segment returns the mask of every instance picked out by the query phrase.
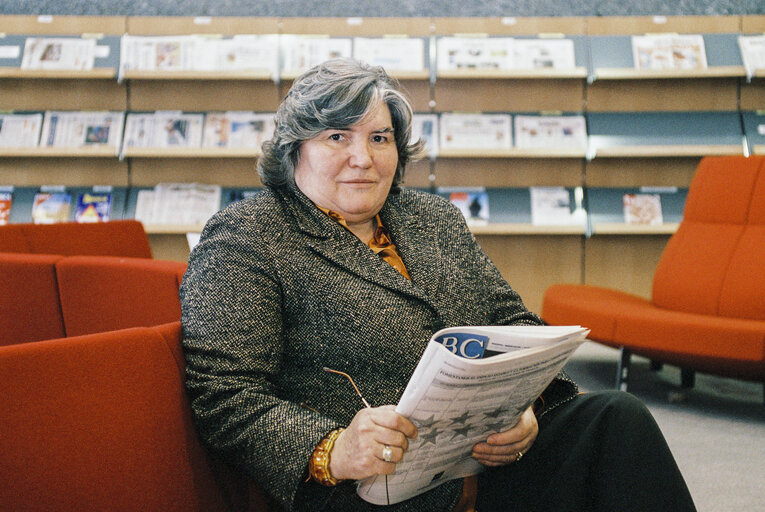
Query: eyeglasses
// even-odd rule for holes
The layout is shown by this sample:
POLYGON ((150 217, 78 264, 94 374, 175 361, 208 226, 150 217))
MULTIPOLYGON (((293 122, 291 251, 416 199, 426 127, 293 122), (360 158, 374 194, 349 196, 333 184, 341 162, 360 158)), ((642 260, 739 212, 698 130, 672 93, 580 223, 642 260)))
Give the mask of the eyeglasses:
POLYGON ((353 380, 350 375, 344 372, 328 368, 329 367, 323 367, 323 371, 334 373, 346 377, 354 388, 356 392, 364 404, 366 408, 371 408, 370 404, 367 402, 360 392, 358 388, 353 380))

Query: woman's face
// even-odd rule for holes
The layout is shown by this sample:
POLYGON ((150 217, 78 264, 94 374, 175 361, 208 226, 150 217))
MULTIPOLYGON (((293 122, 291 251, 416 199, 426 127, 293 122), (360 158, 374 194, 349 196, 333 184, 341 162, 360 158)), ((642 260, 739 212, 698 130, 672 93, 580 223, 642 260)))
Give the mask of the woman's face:
POLYGON ((339 213, 349 224, 369 221, 380 211, 387 197, 397 168, 398 156, 389 109, 386 104, 381 103, 369 111, 368 115, 357 124, 343 130, 333 129, 325 130, 314 138, 303 142, 299 151, 299 160, 294 173, 296 183, 299 189, 317 205, 339 213))

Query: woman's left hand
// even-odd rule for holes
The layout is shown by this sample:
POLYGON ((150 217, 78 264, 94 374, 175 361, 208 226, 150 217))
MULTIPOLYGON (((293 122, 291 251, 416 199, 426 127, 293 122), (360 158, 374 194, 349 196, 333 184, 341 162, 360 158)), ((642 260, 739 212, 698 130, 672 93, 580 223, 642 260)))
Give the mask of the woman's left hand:
POLYGON ((485 466, 500 466, 515 462, 530 449, 538 434, 538 423, 533 410, 530 406, 523 414, 516 425, 508 430, 490 435, 485 442, 478 443, 473 447, 472 457, 485 466))

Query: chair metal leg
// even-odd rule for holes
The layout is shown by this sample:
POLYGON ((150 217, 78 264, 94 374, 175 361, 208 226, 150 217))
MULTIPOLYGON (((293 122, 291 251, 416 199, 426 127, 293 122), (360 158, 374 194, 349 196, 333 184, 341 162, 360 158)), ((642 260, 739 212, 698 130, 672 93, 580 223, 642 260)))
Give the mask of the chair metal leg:
POLYGON ((686 368, 681 368, 681 387, 684 389, 690 389, 694 387, 695 383, 695 370, 686 368))
POLYGON ((623 391, 627 391, 630 364, 631 360, 631 351, 624 347, 620 347, 620 355, 617 368, 616 388, 623 391))

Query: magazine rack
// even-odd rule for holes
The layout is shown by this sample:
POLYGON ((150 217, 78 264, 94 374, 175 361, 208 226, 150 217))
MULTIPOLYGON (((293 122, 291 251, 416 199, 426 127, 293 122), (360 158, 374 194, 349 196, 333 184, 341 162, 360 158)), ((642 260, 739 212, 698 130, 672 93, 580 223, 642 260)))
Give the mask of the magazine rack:
MULTIPOLYGON (((510 191, 542 186, 583 187, 593 215, 589 228, 536 226, 526 221, 497 218, 473 229, 485 249, 532 309, 540 309, 541 291, 554 282, 583 282, 613 287, 645 296, 650 295, 650 277, 675 223, 650 228, 628 226, 615 220, 623 213, 618 202, 599 202, 600 189, 613 189, 614 197, 643 186, 687 188, 702 155, 765 153, 765 136, 759 133, 765 102, 765 78, 756 75, 748 81, 735 45, 736 35, 765 33, 765 16, 729 16, 490 18, 328 18, 4 16, 0 18, 1 45, 20 45, 28 35, 97 37, 100 45, 109 47, 108 56, 97 59, 94 72, 34 72, 20 69, 20 58, 0 60, 0 110, 40 112, 48 110, 113 111, 134 112, 163 110, 192 112, 241 111, 274 112, 291 84, 291 76, 275 77, 254 73, 156 72, 126 72, 121 83, 116 79, 119 51, 118 38, 125 33, 138 36, 205 34, 209 37, 229 38, 241 34, 317 34, 317 27, 326 38, 424 38, 426 70, 394 73, 406 90, 417 113, 479 112, 518 115, 585 115, 591 144, 589 151, 558 148, 470 151, 445 149, 409 167, 405 185, 425 189, 480 186, 492 191, 492 213, 520 211, 510 191), (435 49, 439 37, 475 35, 521 39, 564 38, 574 41, 576 67, 572 69, 499 72, 437 72, 435 49), (703 35, 708 65, 707 70, 674 72, 635 71, 629 42, 632 35, 669 33, 703 35), (661 140, 651 139, 660 128, 669 130, 661 140)), ((130 148, 119 158, 111 149, 33 148, 0 148, 0 186, 13 185, 19 197, 44 185, 64 185, 70 190, 106 184, 126 191, 125 218, 135 213, 134 192, 168 182, 195 182, 221 185, 225 196, 262 187, 255 169, 258 150, 130 148)), ((186 260, 188 253, 185 232, 202 226, 147 226, 157 258, 186 260)), ((13 214, 24 202, 15 198, 13 214)))

